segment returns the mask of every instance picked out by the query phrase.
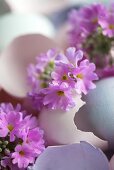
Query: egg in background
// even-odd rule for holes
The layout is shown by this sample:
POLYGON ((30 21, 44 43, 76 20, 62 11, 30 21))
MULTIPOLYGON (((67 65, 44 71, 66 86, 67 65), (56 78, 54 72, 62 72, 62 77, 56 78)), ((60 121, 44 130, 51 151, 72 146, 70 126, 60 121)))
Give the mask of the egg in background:
POLYGON ((1 51, 5 48, 6 48, 9 43, 15 38, 19 36, 21 36, 27 34, 41 34, 51 38, 54 36, 55 32, 54 28, 52 24, 46 17, 42 15, 26 14, 15 14, 11 13, 9 14, 5 14, 7 15, 0 16, 0 51, 1 51))
POLYGON ((85 102, 86 100, 86 105, 83 106, 76 115, 75 118, 75 124, 77 125, 78 129, 80 129, 84 131, 91 131, 96 135, 101 138, 108 141, 110 145, 110 147, 114 147, 114 77, 109 77, 111 78, 106 78, 98 81, 96 84, 96 89, 90 91, 84 98, 85 102))

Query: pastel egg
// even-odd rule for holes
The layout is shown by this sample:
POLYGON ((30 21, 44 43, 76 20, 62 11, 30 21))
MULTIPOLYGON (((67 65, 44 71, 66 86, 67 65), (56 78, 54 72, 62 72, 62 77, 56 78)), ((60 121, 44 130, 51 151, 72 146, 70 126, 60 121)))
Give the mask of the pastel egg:
POLYGON ((78 143, 70 145, 56 146, 52 147, 52 146, 46 148, 42 154, 37 158, 35 163, 33 167, 31 167, 31 170, 109 170, 109 165, 108 161, 106 157, 101 150, 94 147, 89 144, 90 143, 85 142, 82 142, 78 143))
POLYGON ((13 96, 21 98, 26 97, 26 95, 29 90, 29 86, 27 80, 27 68, 30 63, 34 63, 35 59, 35 57, 39 55, 40 53, 44 53, 49 49, 58 47, 56 43, 51 39, 42 35, 38 34, 31 34, 27 35, 21 36, 13 40, 10 44, 2 53, 0 57, 0 86, 9 94, 13 96))
POLYGON ((0 51, 4 49, 13 39, 19 36, 27 34, 38 34, 38 33, 49 37, 53 37, 54 35, 54 28, 50 21, 45 17, 41 15, 23 14, 7 14, 0 17, 0 51))
POLYGON ((45 14, 49 13, 59 10, 65 7, 69 4, 69 1, 67 0, 61 0, 63 1, 59 0, 6 0, 6 1, 9 5, 13 11, 24 13, 38 13, 36 12, 47 13, 45 14))
POLYGON ((101 80, 96 83, 96 89, 90 91, 86 97, 84 97, 85 102, 86 100, 86 105, 85 105, 80 109, 75 118, 75 123, 79 129, 87 131, 91 131, 96 135, 108 141, 112 145, 114 145, 114 77, 109 77, 111 78, 106 78, 101 80), (86 124, 86 125, 81 124, 77 124, 79 119, 87 123, 86 124))
POLYGON ((38 117, 38 122, 40 127, 44 130, 44 134, 47 146, 48 145, 55 145, 66 144, 70 144, 82 141, 87 141, 92 144, 93 144, 102 148, 107 147, 107 143, 106 142, 101 140, 91 133, 89 132, 83 132, 77 129, 76 125, 74 123, 74 117, 76 113, 79 109, 84 103, 78 96, 78 101, 77 106, 72 109, 71 109, 68 111, 59 110, 43 109, 40 113, 38 117))

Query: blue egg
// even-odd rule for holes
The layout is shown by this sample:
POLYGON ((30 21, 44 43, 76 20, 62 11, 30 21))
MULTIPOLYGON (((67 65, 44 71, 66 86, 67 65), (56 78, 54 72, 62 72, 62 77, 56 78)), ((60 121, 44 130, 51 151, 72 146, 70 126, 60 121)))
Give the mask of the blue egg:
POLYGON ((80 110, 76 115, 75 119, 75 123, 76 123, 79 129, 82 129, 86 131, 91 131, 96 135, 108 141, 112 144, 114 144, 114 77, 109 77, 111 78, 106 78, 101 80, 96 83, 96 89, 90 91, 86 97, 84 97, 84 99, 86 102, 86 103, 80 110), (78 124, 78 120, 81 119, 82 123, 83 124, 78 124))

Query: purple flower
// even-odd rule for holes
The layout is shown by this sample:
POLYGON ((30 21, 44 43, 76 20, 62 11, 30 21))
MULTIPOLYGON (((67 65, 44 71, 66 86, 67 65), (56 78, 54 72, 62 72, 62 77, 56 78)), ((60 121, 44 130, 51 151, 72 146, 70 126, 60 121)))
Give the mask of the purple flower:
POLYGON ((75 87, 75 83, 74 79, 69 75, 71 75, 71 71, 68 64, 63 63, 59 63, 59 65, 55 67, 54 73, 53 71, 51 75, 51 76, 53 80, 53 84, 54 83, 62 84, 60 83, 64 82, 68 83, 69 86, 74 88, 75 87))
POLYGON ((28 92, 28 97, 30 100, 32 104, 33 108, 34 108, 39 111, 43 108, 43 102, 44 94, 41 92, 37 93, 31 92, 29 94, 28 92))
POLYGON ((34 163, 35 159, 34 161, 34 157, 36 157, 35 153, 31 150, 33 149, 28 146, 30 145, 25 144, 27 145, 17 145, 15 149, 15 151, 16 152, 12 153, 13 162, 12 160, 13 164, 18 164, 18 167, 21 168, 26 168, 30 163, 34 163))
POLYGON ((19 105, 18 105, 14 108, 11 104, 7 104, 3 103, 0 108, 0 148, 1 146, 0 158, 1 166, 4 167, 8 167, 12 169, 27 168, 27 166, 35 161, 36 157, 37 157, 44 151, 45 147, 44 148, 43 132, 38 126, 38 122, 36 118, 29 115, 26 116, 25 111, 21 111, 19 105), (12 160, 13 158, 13 162, 12 160))
POLYGON ((80 13, 81 13, 82 20, 80 26, 81 24, 81 28, 82 26, 86 31, 90 33, 94 31, 96 31, 96 28, 97 30, 99 24, 98 22, 100 17, 104 17, 107 13, 105 12, 107 12, 105 8, 102 4, 95 4, 82 8, 80 13))
POLYGON ((41 154, 44 150, 45 149, 44 144, 44 142, 43 137, 44 133, 41 129, 37 128, 33 128, 35 129, 30 130, 27 135, 26 139, 27 143, 28 144, 32 147, 30 148, 34 148, 34 152, 38 155, 37 156, 41 154))
POLYGON ((21 112, 19 111, 24 112, 22 111, 21 110, 21 105, 19 104, 16 105, 16 107, 12 107, 14 106, 10 103, 1 103, 0 106, 0 112, 3 112, 8 113, 10 111, 11 112, 12 111, 21 112))
POLYGON ((110 37, 110 38, 114 36, 114 13, 111 13, 105 17, 102 17, 99 19, 99 23, 103 31, 102 31, 104 35, 110 37))
POLYGON ((66 56, 68 60, 73 66, 77 67, 78 66, 78 62, 83 59, 83 51, 81 50, 77 50, 76 52, 76 48, 72 47, 73 48, 68 48, 66 51, 66 56))
POLYGON ((37 118, 31 115, 27 115, 23 120, 23 127, 28 129, 32 129, 37 127, 38 125, 38 120, 36 119, 37 118))
POLYGON ((55 109, 59 109, 68 110, 76 105, 76 100, 75 102, 74 95, 72 89, 69 88, 68 84, 64 83, 60 84, 62 85, 57 85, 59 84, 55 85, 51 84, 50 86, 42 91, 45 95, 43 102, 44 105, 49 107, 50 108, 55 109))
POLYGON ((81 59, 82 61, 83 56, 83 52, 81 50, 75 51, 77 50, 73 47, 71 47, 66 50, 66 54, 65 55, 63 54, 58 54, 57 58, 56 56, 56 61, 55 63, 56 65, 54 70, 51 75, 53 81, 51 82, 60 84, 64 82, 68 83, 69 87, 70 87, 74 88, 76 83, 72 76, 72 69, 78 67, 78 64, 81 59))
POLYGON ((79 61, 82 60, 83 56, 83 51, 81 50, 77 50, 77 52, 75 47, 70 47, 66 49, 66 54, 65 55, 60 53, 60 54, 57 55, 55 59, 55 64, 58 65, 60 64, 58 63, 63 63, 68 64, 68 67, 73 67, 71 68, 76 67, 77 67, 79 61))
POLYGON ((48 62, 53 62, 56 54, 56 49, 51 49, 46 52, 48 53, 44 53, 40 54, 41 55, 36 58, 37 64, 37 69, 38 67, 40 71, 41 69, 42 73, 44 71, 46 66, 48 66, 46 65, 50 63, 48 62))
POLYGON ((87 60, 84 60, 81 62, 79 67, 75 69, 74 70, 73 74, 76 79, 77 83, 76 84, 76 89, 85 94, 87 94, 90 89, 94 89, 96 87, 94 83, 91 81, 96 80, 98 80, 98 77, 96 73, 94 73, 95 69, 95 64, 91 63, 88 63, 90 62, 86 59, 87 60))
POLYGON ((87 93, 89 89, 93 89, 95 86, 92 82, 92 81, 97 79, 96 73, 92 73, 95 71, 95 67, 92 68, 92 64, 89 65, 89 61, 84 64, 83 59, 83 54, 82 50, 77 50, 77 52, 75 47, 69 47, 66 51, 65 53, 58 53, 55 57, 53 63, 54 61, 54 66, 52 70, 50 70, 50 74, 49 76, 47 88, 43 86, 40 90, 38 85, 38 90, 32 89, 32 91, 28 93, 28 96, 32 103, 34 108, 40 111, 46 106, 52 109, 59 109, 68 110, 76 105, 76 101, 75 99, 77 95, 77 93, 84 92, 85 94, 87 93), (79 80, 79 75, 76 74, 83 74, 84 78, 82 82, 82 78, 80 79, 79 80), (87 72, 90 71, 90 74, 87 72))
POLYGON ((103 69, 97 70, 97 74, 98 74, 100 79, 108 77, 114 77, 114 66, 110 67, 106 67, 103 69))
POLYGON ((43 88, 48 86, 50 78, 50 73, 53 69, 54 65, 54 60, 56 52, 54 49, 51 49, 46 52, 48 53, 40 54, 36 59, 36 64, 30 64, 30 65, 27 70, 28 72, 28 81, 32 88, 35 92, 38 91, 43 88))
POLYGON ((99 24, 98 22, 100 17, 103 17, 107 15, 107 12, 105 8, 102 4, 94 4, 86 7, 84 7, 77 11, 76 10, 72 10, 69 15, 69 20, 68 18, 70 28, 69 29, 68 36, 70 45, 73 46, 77 47, 78 49, 81 48, 83 49, 83 42, 84 44, 86 40, 89 35, 95 31, 97 31, 99 24))
POLYGON ((72 10, 69 14, 69 21, 70 29, 68 33, 69 37, 69 42, 71 46, 76 46, 77 48, 81 48, 81 45, 85 39, 86 35, 86 33, 84 29, 79 25, 81 25, 81 21, 82 19, 80 13, 80 11, 74 10, 72 10))
POLYGON ((0 137, 6 137, 9 133, 10 137, 10 140, 11 142, 15 140, 15 134, 16 136, 19 132, 19 128, 21 127, 22 118, 22 114, 21 112, 9 111, 7 114, 3 112, 0 113, 0 137))
POLYGON ((1 166, 5 168, 8 168, 6 167, 10 168, 10 170, 25 170, 25 168, 22 168, 20 169, 16 163, 15 166, 12 162, 11 158, 7 157, 4 157, 1 162, 1 166))

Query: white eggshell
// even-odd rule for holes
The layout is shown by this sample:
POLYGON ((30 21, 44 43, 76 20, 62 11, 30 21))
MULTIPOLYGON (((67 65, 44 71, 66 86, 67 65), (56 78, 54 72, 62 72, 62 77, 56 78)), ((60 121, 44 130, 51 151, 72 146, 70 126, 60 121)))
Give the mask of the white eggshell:
POLYGON ((27 92, 28 92, 29 88, 27 81, 27 68, 30 63, 34 63, 35 61, 35 57, 51 48, 56 48, 57 46, 54 41, 42 35, 35 34, 31 34, 31 35, 20 36, 13 41, 1 55, 0 60, 0 84, 3 89, 8 93, 16 97, 25 97, 27 92))
POLYGON ((69 111, 66 112, 62 110, 54 110, 46 109, 42 110, 38 117, 39 123, 39 125, 44 131, 45 138, 47 142, 47 145, 65 144, 69 144, 82 141, 87 141, 92 144, 94 144, 102 148, 105 147, 107 147, 107 143, 101 140, 89 132, 83 132, 79 130, 77 130, 77 128, 74 123, 74 117, 76 113, 79 109, 84 103, 79 97, 77 107, 74 108, 69 111))
MULTIPOLYGON (((86 101, 86 105, 82 107, 78 113, 77 114, 79 117, 80 115, 82 116, 82 120, 84 119, 84 122, 87 117, 89 123, 91 124, 91 128, 88 127, 88 130, 93 132, 96 135, 108 141, 109 141, 110 144, 114 145, 114 77, 109 77, 111 78, 106 78, 97 82, 96 85, 96 89, 90 91, 89 94, 83 99, 86 101), (85 117, 85 119, 83 118, 85 117)), ((78 126, 79 129, 82 129, 82 125, 78 126)), ((87 130, 86 127, 85 125, 85 129, 87 130)), ((84 126, 83 129, 84 131, 84 126)))
MULTIPOLYGON (((38 119, 39 121, 39 126, 44 130, 46 139, 48 143, 54 142, 61 143, 62 141, 63 145, 65 143, 72 143, 76 138, 75 134, 76 130, 76 127, 73 120, 74 120, 74 116, 77 111, 77 107, 75 107, 69 111, 58 110, 44 109, 43 109, 39 115, 38 119)), ((81 107, 84 103, 79 99, 79 106, 81 107)))
POLYGON ((54 28, 50 21, 45 17, 41 15, 23 14, 8 14, 0 17, 0 50, 4 49, 13 39, 21 35, 30 34, 38 34, 38 33, 49 37, 53 37, 54 35, 54 28))
POLYGON ((67 0, 6 0, 13 11, 23 13, 38 13, 36 12, 47 13, 45 14, 49 13, 59 10, 67 6, 69 1, 67 0))

